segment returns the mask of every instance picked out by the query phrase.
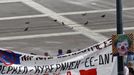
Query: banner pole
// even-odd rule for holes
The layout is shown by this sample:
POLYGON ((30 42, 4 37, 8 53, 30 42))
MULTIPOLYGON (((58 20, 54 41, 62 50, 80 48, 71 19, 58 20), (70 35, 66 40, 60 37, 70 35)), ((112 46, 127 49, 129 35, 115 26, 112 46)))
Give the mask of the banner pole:
MULTIPOLYGON (((116 0, 116 16, 117 30, 117 34, 123 34, 123 30, 122 17, 122 0, 116 0)), ((124 62, 123 61, 124 57, 122 56, 117 56, 118 72, 118 75, 124 75, 124 62)))

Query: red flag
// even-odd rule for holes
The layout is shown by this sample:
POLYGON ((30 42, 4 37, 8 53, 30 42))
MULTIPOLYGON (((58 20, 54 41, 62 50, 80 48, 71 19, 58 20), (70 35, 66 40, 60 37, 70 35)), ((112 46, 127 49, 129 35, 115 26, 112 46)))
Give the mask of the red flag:
POLYGON ((80 72, 80 75, 97 75, 97 73, 96 68, 94 69, 82 70, 78 71, 80 72))

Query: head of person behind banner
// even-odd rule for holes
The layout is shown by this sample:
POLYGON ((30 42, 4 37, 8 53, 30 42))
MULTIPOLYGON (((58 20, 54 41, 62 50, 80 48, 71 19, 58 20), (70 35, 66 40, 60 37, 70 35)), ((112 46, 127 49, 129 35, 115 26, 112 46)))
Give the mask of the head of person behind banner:
POLYGON ((112 47, 113 55, 116 56, 122 56, 130 54, 134 54, 133 45, 133 34, 119 34, 117 35, 113 35, 112 38, 112 47))

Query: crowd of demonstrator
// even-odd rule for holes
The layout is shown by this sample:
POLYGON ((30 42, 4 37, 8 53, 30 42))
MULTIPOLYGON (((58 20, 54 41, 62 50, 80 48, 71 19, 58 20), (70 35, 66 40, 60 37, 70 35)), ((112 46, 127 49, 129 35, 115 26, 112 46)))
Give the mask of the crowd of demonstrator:
MULTIPOLYGON (((58 49, 57 56, 62 55, 64 54, 62 49, 58 49)), ((65 54, 71 53, 73 51, 70 49, 68 49, 65 54)), ((48 52, 44 52, 44 56, 51 56, 48 52)), ((36 55, 35 53, 31 53, 29 54, 36 55)))

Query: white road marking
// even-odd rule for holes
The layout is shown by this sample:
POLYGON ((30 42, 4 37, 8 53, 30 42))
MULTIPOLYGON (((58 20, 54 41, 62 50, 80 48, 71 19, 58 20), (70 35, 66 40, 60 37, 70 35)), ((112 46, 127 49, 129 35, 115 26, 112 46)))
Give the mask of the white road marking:
POLYGON ((16 2, 20 2, 20 0, 0 0, 0 3, 7 3, 16 2))
MULTIPOLYGON (((96 33, 101 32, 109 32, 116 31, 116 28, 112 28, 108 29, 101 29, 93 30, 93 32, 98 32, 96 33)), ((134 27, 124 27, 124 30, 134 30, 134 27)))
MULTIPOLYGON (((83 11, 71 12, 59 13, 56 14, 60 15, 73 15, 77 14, 90 13, 95 13, 108 12, 115 11, 117 9, 105 9, 101 10, 97 10, 83 11)), ((0 20, 9 20, 18 19, 31 18, 44 17, 50 16, 46 14, 39 14, 37 15, 32 15, 20 16, 8 17, 4 17, 0 18, 0 20)), ((130 10, 134 10, 134 7, 130 7, 128 8, 124 8, 123 10, 125 11, 130 10)))
POLYGON ((95 5, 98 3, 93 2, 90 4, 95 5))
POLYGON ((63 33, 58 33, 44 34, 40 34, 30 35, 18 36, 14 36, 4 37, 0 37, 0 41, 13 40, 27 39, 37 38, 48 37, 53 37, 51 36, 55 37, 53 36, 59 36, 72 35, 77 35, 82 33, 78 32, 65 32, 63 33))
POLYGON ((45 14, 40 14, 38 15, 33 15, 21 16, 8 17, 6 17, 0 18, 0 20, 7 20, 20 19, 31 18, 44 17, 49 16, 45 14))
MULTIPOLYGON (((72 12, 63 13, 59 13, 59 15, 73 15, 77 14, 90 13, 96 13, 107 12, 116 11, 116 9, 103 9, 101 10, 96 10, 88 11, 84 11, 72 12)), ((123 11, 132 10, 134 10, 134 7, 131 7, 127 8, 123 8, 123 11)))
POLYGON ((62 42, 56 41, 45 41, 45 43, 52 44, 62 44, 62 42))
POLYGON ((60 23, 63 22, 65 23, 65 25, 71 28, 73 28, 73 30, 74 30, 81 33, 86 36, 94 40, 99 42, 107 39, 108 38, 100 34, 96 33, 91 30, 87 28, 82 26, 83 25, 78 24, 75 22, 67 18, 57 14, 57 13, 39 4, 33 1, 21 1, 24 3, 33 8, 42 13, 49 15, 49 17, 54 18, 52 19, 57 19, 60 23), (77 27, 75 26, 69 25, 70 23, 76 25, 77 25, 77 27))
MULTIPOLYGON (((115 11, 115 9, 104 9, 102 10, 97 10, 87 11, 83 11, 73 12, 61 13, 59 14, 62 15, 73 15, 77 14, 90 13, 95 13, 108 12, 115 11)), ((134 10, 134 7, 133 8, 134 10)))

